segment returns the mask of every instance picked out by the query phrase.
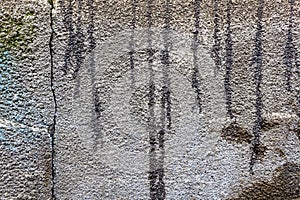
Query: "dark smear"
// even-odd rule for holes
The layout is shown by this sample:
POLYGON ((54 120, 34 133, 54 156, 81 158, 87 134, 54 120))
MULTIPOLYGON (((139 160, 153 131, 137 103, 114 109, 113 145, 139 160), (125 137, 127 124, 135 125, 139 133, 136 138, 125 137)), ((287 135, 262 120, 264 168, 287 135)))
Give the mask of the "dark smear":
MULTIPOLYGON (((147 38, 148 46, 148 57, 149 79, 149 93, 148 97, 149 119, 148 123, 149 131, 149 141, 150 145, 149 158, 149 174, 148 178, 150 183, 150 197, 152 200, 165 199, 164 169, 164 159, 165 155, 164 148, 164 142, 165 116, 165 105, 166 103, 165 98, 169 99, 170 103, 170 97, 168 97, 169 93, 167 93, 164 89, 163 93, 161 103, 162 101, 161 121, 163 128, 157 133, 155 121, 155 114, 154 109, 155 103, 155 94, 156 88, 154 82, 154 78, 153 61, 154 51, 152 45, 152 36, 153 34, 151 29, 152 25, 152 14, 153 2, 152 0, 148 0, 147 7, 147 14, 148 27, 147 31, 148 39, 147 38)), ((164 86, 168 85, 168 68, 164 66, 163 72, 164 74, 164 86)), ((168 65, 168 54, 164 50, 162 54, 164 65, 168 65)), ((169 29, 169 23, 167 21, 165 31, 169 29)), ((167 106, 167 113, 170 112, 170 106, 167 106)), ((166 13, 170 14, 166 8, 166 13)), ((169 6, 167 0, 167 8, 169 6)), ((165 50, 166 50, 167 45, 165 45, 165 50)), ((167 114, 170 120, 170 115, 167 114)))
POLYGON ((293 61, 295 58, 295 47, 293 41, 293 25, 294 9, 294 5, 295 1, 293 0, 289 0, 290 5, 290 9, 289 26, 287 34, 287 39, 284 54, 284 62, 286 66, 286 70, 285 74, 286 78, 286 90, 289 92, 291 92, 291 79, 292 73, 293 61))
POLYGON ((163 32, 163 44, 164 48, 161 53, 161 61, 163 65, 163 84, 162 93, 163 91, 162 97, 162 101, 161 99, 162 105, 162 125, 163 129, 165 125, 164 121, 166 116, 167 122, 167 127, 170 131, 171 129, 172 122, 171 115, 171 102, 170 79, 169 75, 170 67, 170 51, 171 45, 170 30, 170 26, 171 12, 170 7, 171 9, 171 4, 169 0, 166 0, 165 9, 164 25, 163 32), (166 109, 166 115, 165 113, 164 109, 165 111, 166 109))
POLYGON ((214 4, 213 7, 214 25, 214 30, 213 37, 214 41, 213 50, 213 54, 215 65, 217 70, 219 70, 221 65, 220 51, 221 47, 220 46, 221 41, 220 32, 219 17, 218 10, 219 12, 218 3, 219 0, 213 0, 214 4))
POLYGON ((282 200, 300 198, 300 165, 293 163, 287 163, 282 166, 277 168, 271 181, 268 180, 255 183, 249 187, 244 189, 240 193, 237 197, 232 198, 228 198, 228 200, 248 200, 267 199, 271 199, 282 200))
POLYGON ((233 53, 232 42, 232 38, 231 33, 232 35, 231 26, 231 11, 232 1, 230 0, 228 0, 227 9, 227 20, 226 39, 225 41, 226 45, 226 56, 225 67, 226 65, 225 72, 225 76, 224 83, 225 89, 226 103, 227 113, 228 115, 231 119, 234 118, 232 111, 232 89, 231 85, 232 73, 233 53))
POLYGON ((263 33, 262 26, 262 20, 263 8, 264 0, 260 0, 259 2, 257 14, 257 29, 255 39, 255 43, 254 56, 251 65, 255 65, 255 69, 254 78, 256 86, 255 88, 256 100, 255 106, 256 110, 256 119, 255 124, 253 129, 253 133, 254 137, 252 141, 252 153, 250 163, 250 173, 254 175, 253 168, 253 167, 257 159, 259 153, 260 137, 261 133, 262 115, 262 105, 263 107, 262 100, 261 84, 262 80, 262 31, 263 33))
POLYGON ((51 190, 51 196, 52 200, 56 200, 55 193, 55 178, 56 174, 54 161, 55 153, 55 135, 57 119, 57 112, 58 108, 55 90, 54 85, 54 59, 53 61, 54 52, 53 47, 54 31, 53 24, 54 26, 53 14, 54 6, 53 1, 49 1, 50 3, 50 25, 51 33, 49 42, 50 58, 50 86, 53 97, 54 105, 54 110, 53 121, 48 130, 51 138, 51 183, 52 181, 51 190))
POLYGON ((193 56, 193 65, 194 65, 193 69, 192 82, 192 86, 196 94, 196 99, 198 108, 200 114, 202 111, 202 107, 201 102, 202 102, 201 98, 199 78, 199 56, 198 58, 199 50, 199 41, 200 23, 200 16, 199 18, 200 12, 200 6, 201 0, 195 0, 194 4, 194 10, 195 26, 195 30, 193 38, 192 46, 193 56))
POLYGON ((131 75, 131 87, 134 88, 135 82, 134 71, 135 65, 134 61, 135 47, 135 38, 136 20, 136 16, 137 4, 137 0, 132 0, 131 4, 132 8, 132 15, 131 28, 131 32, 129 46, 130 63, 131 75))
POLYGON ((76 64, 73 77, 75 78, 76 82, 74 94, 74 97, 78 97, 79 93, 80 83, 79 71, 82 66, 84 58, 84 41, 85 37, 83 33, 81 16, 82 6, 82 1, 78 1, 78 6, 77 11, 78 9, 76 24, 76 29, 75 38, 76 38, 74 54, 75 58, 76 64))
POLYGON ((261 129, 264 131, 268 131, 274 128, 276 128, 281 124, 283 123, 282 120, 278 119, 269 119, 263 118, 261 125, 261 129))
POLYGON ((101 127, 99 121, 100 116, 103 109, 100 108, 100 103, 95 81, 96 81, 95 76, 95 54, 94 50, 96 47, 96 40, 94 36, 95 31, 94 18, 95 13, 94 12, 96 9, 94 5, 94 0, 88 0, 87 2, 88 12, 89 10, 88 23, 89 21, 87 32, 88 47, 89 59, 89 73, 92 87, 92 91, 93 103, 94 107, 91 112, 92 114, 91 122, 93 129, 93 134, 94 132, 93 139, 94 139, 93 150, 96 151, 98 147, 99 143, 99 139, 101 142, 101 148, 102 146, 102 138, 101 127))
POLYGON ((73 5, 72 0, 69 0, 69 4, 67 10, 65 7, 63 1, 59 1, 60 3, 61 9, 64 15, 63 23, 66 28, 68 32, 68 39, 67 48, 64 57, 64 64, 62 70, 65 73, 63 74, 67 74, 70 69, 70 67, 73 68, 72 61, 71 63, 72 59, 74 46, 75 37, 73 23, 73 5))
POLYGON ((158 178, 157 167, 157 140, 156 131, 154 105, 155 107, 155 90, 156 90, 154 82, 153 59, 154 53, 152 45, 152 37, 153 33, 151 29, 152 25, 152 0, 148 0, 147 3, 147 11, 146 15, 148 24, 147 32, 148 54, 148 61, 149 77, 148 90, 149 88, 148 103, 149 115, 148 119, 149 137, 150 150, 149 151, 149 173, 148 177, 150 185, 149 190, 150 188, 150 196, 151 200, 153 200, 158 199, 157 178, 158 178))
POLYGON ((274 149, 275 152, 281 157, 286 157, 286 156, 282 149, 281 149, 277 147, 277 148, 274 149))
POLYGON ((222 131, 221 137, 228 141, 236 142, 237 143, 241 143, 241 144, 245 142, 250 144, 251 143, 252 135, 244 128, 239 125, 235 122, 233 122, 228 126, 223 128, 222 131))

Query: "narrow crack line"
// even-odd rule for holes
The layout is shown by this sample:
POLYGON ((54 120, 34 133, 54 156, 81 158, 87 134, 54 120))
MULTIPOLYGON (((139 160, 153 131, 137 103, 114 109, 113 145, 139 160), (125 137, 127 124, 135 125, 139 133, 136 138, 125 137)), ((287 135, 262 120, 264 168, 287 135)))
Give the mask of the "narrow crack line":
POLYGON ((54 164, 55 148, 54 150, 55 144, 55 136, 54 138, 56 124, 57 112, 57 103, 55 91, 54 86, 54 66, 53 57, 54 53, 53 46, 54 33, 53 22, 53 16, 54 4, 53 0, 49 0, 50 8, 50 25, 51 33, 49 42, 50 58, 50 85, 54 103, 54 110, 53 121, 49 129, 49 131, 51 139, 51 180, 52 184, 51 189, 51 194, 52 200, 55 200, 55 168, 54 164))

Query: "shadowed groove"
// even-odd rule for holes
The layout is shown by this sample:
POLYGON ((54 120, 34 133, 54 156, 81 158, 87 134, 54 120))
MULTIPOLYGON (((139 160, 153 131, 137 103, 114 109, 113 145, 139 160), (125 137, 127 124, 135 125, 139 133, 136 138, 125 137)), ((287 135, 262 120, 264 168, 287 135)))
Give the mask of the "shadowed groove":
POLYGON ((255 43, 254 56, 251 65, 255 65, 254 79, 255 81, 255 90, 256 100, 255 105, 256 113, 256 119, 255 124, 253 128, 253 134, 254 136, 252 142, 252 153, 250 163, 250 173, 254 175, 253 168, 253 167, 258 157, 260 144, 260 140, 262 120, 262 106, 263 108, 262 99, 261 83, 262 81, 262 47, 262 31, 263 33, 262 24, 262 19, 264 4, 264 0, 259 0, 258 4, 259 2, 257 13, 257 28, 255 38, 255 43))

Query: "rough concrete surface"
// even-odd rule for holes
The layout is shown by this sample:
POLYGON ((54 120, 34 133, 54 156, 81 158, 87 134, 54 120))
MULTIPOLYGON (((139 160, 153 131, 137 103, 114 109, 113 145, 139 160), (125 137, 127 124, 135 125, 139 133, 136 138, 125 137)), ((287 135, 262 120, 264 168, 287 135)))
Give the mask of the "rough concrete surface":
POLYGON ((300 2, 293 0, 104 0, 55 0, 41 1, 33 0, 11 1, 5 0, 0 2, 0 63, 1 67, 0 134, 0 199, 205 199, 300 199, 300 155, 299 88, 300 2))

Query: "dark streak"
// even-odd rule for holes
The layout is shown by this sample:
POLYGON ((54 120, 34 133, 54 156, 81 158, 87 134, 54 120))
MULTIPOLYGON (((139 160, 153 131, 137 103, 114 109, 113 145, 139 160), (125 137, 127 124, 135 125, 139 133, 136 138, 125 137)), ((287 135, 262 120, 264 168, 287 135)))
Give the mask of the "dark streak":
POLYGON ((199 111, 200 114, 202 111, 200 87, 200 84, 198 79, 199 75, 199 60, 198 56, 199 46, 199 38, 198 38, 200 30, 200 17, 199 19, 200 11, 200 4, 201 0, 195 0, 194 10, 195 26, 195 30, 193 38, 192 48, 193 54, 193 66, 194 64, 192 79, 192 87, 194 88, 196 95, 196 99, 199 111))
POLYGON ((55 167, 54 163, 55 149, 55 132, 57 116, 57 102, 55 90, 54 85, 54 62, 53 58, 54 54, 53 45, 54 34, 55 34, 53 26, 54 21, 53 20, 53 14, 54 6, 53 1, 49 1, 50 3, 50 25, 51 33, 49 42, 50 58, 50 85, 54 103, 54 112, 52 125, 50 125, 49 130, 50 135, 51 139, 51 182, 52 180, 51 192, 52 200, 56 200, 55 193, 55 167))
POLYGON ((295 59, 295 47, 293 41, 293 23, 294 9, 294 5, 295 1, 293 0, 289 0, 290 5, 290 9, 289 26, 287 34, 287 39, 284 54, 284 61, 286 66, 286 70, 285 74, 286 78, 286 90, 289 92, 291 92, 291 79, 293 63, 293 59, 295 59))
POLYGON ((72 67, 72 61, 71 63, 72 58, 72 54, 74 46, 75 37, 73 23, 73 5, 72 0, 69 0, 69 4, 67 9, 64 7, 63 2, 64 1, 59 1, 61 6, 62 6, 62 11, 67 10, 66 14, 65 12, 63 22, 66 27, 66 28, 68 31, 68 42, 67 47, 64 58, 64 65, 62 69, 62 70, 66 75, 70 68, 69 65, 72 67))
POLYGON ((137 4, 137 0, 132 0, 131 4, 132 8, 132 15, 131 28, 131 32, 129 46, 130 63, 131 75, 131 87, 134 88, 135 82, 134 71, 135 65, 134 61, 135 47, 135 38, 136 20, 136 16, 137 4))
POLYGON ((148 48, 148 56, 149 80, 148 86, 149 88, 148 102, 149 114, 148 120, 149 136, 150 149, 149 152, 149 173, 148 177, 150 185, 149 190, 150 188, 150 200, 154 200, 158 199, 158 184, 157 186, 158 173, 157 166, 158 168, 157 159, 157 138, 156 133, 155 116, 154 107, 156 102, 155 101, 155 90, 156 90, 154 82, 153 59, 154 53, 152 45, 152 37, 153 33, 151 29, 152 25, 152 0, 148 0, 147 3, 147 14, 146 12, 148 24, 147 34, 148 40, 147 38, 148 48))
POLYGON ((232 4, 231 0, 228 0, 227 9, 227 20, 226 39, 225 41, 226 45, 226 49, 225 74, 224 84, 225 88, 226 103, 227 113, 228 115, 231 119, 234 118, 232 111, 232 94, 231 81, 232 71, 233 55, 232 42, 232 38, 231 33, 232 35, 231 26, 231 8, 232 4))
POLYGON ((170 50, 171 46, 170 33, 170 26, 171 12, 170 7, 171 9, 171 4, 169 0, 166 0, 165 9, 164 25, 163 32, 163 43, 164 48, 161 53, 161 61, 164 66, 163 69, 163 82, 162 109, 163 109, 162 116, 162 127, 164 128, 165 124, 164 123, 165 117, 167 118, 167 123, 168 121, 167 127, 170 131, 171 129, 172 124, 171 113, 171 100, 170 79, 169 75, 170 61, 170 50), (166 116, 165 116, 164 109, 166 109, 166 116))
POLYGON ((217 70, 219 70, 221 65, 220 50, 221 47, 220 46, 221 38, 219 34, 220 30, 219 19, 218 9, 219 11, 218 5, 218 1, 220 0, 213 0, 214 4, 213 7, 214 25, 214 30, 213 37, 214 41, 213 50, 213 54, 216 67, 217 70))
POLYGON ((94 0, 89 0, 87 1, 88 13, 89 11, 88 19, 88 23, 89 21, 87 32, 88 48, 87 50, 89 54, 89 73, 91 81, 93 102, 94 107, 91 112, 92 114, 92 119, 91 123, 93 128, 94 135, 93 136, 94 142, 93 146, 93 150, 96 151, 98 147, 99 143, 98 141, 100 138, 102 147, 102 141, 101 127, 99 124, 99 119, 101 116, 103 110, 100 107, 99 97, 98 94, 96 86, 95 71, 95 54, 94 49, 96 48, 96 44, 94 36, 95 28, 94 21, 94 17, 95 13, 94 12, 96 9, 94 5, 94 0))
POLYGON ((76 32, 75 36, 76 40, 74 53, 75 53, 76 66, 75 67, 74 72, 74 76, 72 76, 76 79, 76 83, 74 95, 76 97, 78 97, 79 93, 80 83, 79 71, 83 63, 84 55, 83 57, 84 49, 84 36, 82 28, 81 11, 83 10, 82 7, 82 1, 78 1, 78 6, 77 11, 78 9, 76 24, 76 32))
POLYGON ((255 106, 256 110, 256 118, 255 125, 253 129, 253 133, 254 137, 252 141, 252 152, 250 164, 250 173, 254 175, 253 168, 253 167, 257 159, 259 152, 261 130, 262 120, 262 106, 263 108, 262 99, 261 85, 262 77, 262 31, 263 33, 262 24, 262 20, 263 8, 264 0, 259 0, 259 4, 257 14, 257 29, 255 38, 255 42, 254 57, 252 61, 251 65, 255 64, 255 70, 254 77, 256 85, 256 102, 255 106))

